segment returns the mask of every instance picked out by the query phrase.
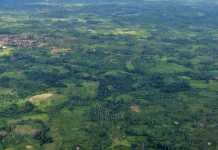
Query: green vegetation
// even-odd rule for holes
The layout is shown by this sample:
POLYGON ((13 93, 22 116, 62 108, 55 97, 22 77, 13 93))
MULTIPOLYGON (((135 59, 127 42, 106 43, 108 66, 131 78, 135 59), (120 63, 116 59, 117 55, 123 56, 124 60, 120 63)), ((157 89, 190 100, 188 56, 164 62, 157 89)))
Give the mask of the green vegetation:
POLYGON ((0 150, 218 150, 218 144, 218 58, 218 28, 218 5, 214 2, 208 2, 200 0, 168 1, 156 0, 68 0, 1 0, 0 7, 0 150))

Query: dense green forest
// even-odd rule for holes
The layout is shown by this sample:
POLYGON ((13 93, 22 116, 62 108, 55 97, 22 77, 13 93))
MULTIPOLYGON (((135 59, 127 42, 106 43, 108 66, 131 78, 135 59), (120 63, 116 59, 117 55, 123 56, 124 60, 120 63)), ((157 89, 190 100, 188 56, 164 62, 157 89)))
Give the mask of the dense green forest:
POLYGON ((218 2, 206 0, 94 0, 0 0, 0 150, 218 150, 218 36, 218 2))

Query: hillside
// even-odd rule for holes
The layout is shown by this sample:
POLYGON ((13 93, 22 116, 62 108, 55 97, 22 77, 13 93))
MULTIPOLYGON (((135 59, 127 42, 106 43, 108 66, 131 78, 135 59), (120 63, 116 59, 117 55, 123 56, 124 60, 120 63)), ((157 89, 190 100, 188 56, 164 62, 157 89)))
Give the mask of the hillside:
POLYGON ((183 1, 139 0, 49 0, 0 0, 0 9, 0 150, 218 150, 218 136, 218 58, 218 6, 216 2, 208 1, 187 0, 183 1))

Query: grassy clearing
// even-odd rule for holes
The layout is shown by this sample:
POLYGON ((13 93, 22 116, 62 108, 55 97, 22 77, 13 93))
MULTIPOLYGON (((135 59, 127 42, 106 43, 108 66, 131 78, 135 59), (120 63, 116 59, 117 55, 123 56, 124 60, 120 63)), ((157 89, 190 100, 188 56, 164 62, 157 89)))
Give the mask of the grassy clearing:
POLYGON ((199 80, 192 80, 191 79, 190 84, 193 88, 200 89, 206 89, 212 92, 218 92, 218 81, 212 80, 208 82, 199 80))
POLYGON ((127 70, 132 71, 135 69, 134 64, 133 65, 132 61, 128 61, 127 60, 126 65, 127 70))
POLYGON ((5 77, 13 79, 22 80, 20 79, 25 79, 25 75, 20 71, 7 71, 9 72, 5 72, 1 74, 0 73, 0 78, 4 78, 5 77))
POLYGON ((55 95, 52 93, 44 93, 42 94, 36 95, 29 98, 28 98, 30 102, 35 103, 44 101, 53 100, 51 98, 55 95))
POLYGON ((37 120, 44 121, 48 121, 49 119, 48 114, 38 114, 34 115, 28 115, 21 117, 20 121, 21 120, 28 120, 39 121, 37 120))
POLYGON ((17 125, 13 131, 15 134, 24 135, 33 135, 37 133, 38 131, 39 133, 39 129, 37 129, 29 125, 17 125))
POLYGON ((172 63, 163 63, 165 62, 161 63, 154 65, 155 66, 148 70, 148 71, 152 73, 159 73, 168 74, 179 73, 186 72, 190 71, 190 69, 185 67, 184 66, 172 63))
POLYGON ((1 48, 0 51, 0 57, 7 57, 12 55, 12 48, 6 47, 8 48, 1 48))
POLYGON ((42 111, 46 111, 45 112, 49 110, 49 108, 53 106, 61 103, 64 102, 65 98, 65 96, 57 94, 54 92, 46 92, 48 93, 44 93, 30 97, 26 98, 26 100, 30 102, 36 106, 42 111))

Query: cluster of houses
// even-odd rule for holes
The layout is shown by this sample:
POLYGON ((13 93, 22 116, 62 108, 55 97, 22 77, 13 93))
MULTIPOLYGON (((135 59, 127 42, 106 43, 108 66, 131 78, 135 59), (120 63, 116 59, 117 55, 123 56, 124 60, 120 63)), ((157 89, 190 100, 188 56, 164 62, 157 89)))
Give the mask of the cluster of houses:
POLYGON ((22 48, 28 48, 35 47, 37 44, 37 42, 29 37, 27 36, 11 35, 0 35, 0 48, 3 49, 7 48, 7 46, 14 46, 22 48))

